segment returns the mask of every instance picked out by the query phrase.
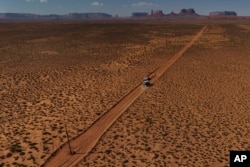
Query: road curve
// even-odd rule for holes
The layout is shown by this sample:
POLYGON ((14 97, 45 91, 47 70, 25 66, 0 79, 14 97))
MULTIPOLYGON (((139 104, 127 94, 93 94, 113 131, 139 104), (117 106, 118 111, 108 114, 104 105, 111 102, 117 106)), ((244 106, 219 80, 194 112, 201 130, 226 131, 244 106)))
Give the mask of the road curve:
MULTIPOLYGON (((92 150, 103 135, 111 126, 123 113, 147 88, 142 86, 139 84, 118 102, 108 111, 92 124, 86 131, 70 141, 71 148, 76 153, 71 156, 68 145, 66 143, 56 152, 41 166, 48 167, 70 167, 75 165, 87 155, 92 150)), ((151 83, 154 84, 163 74, 169 67, 173 65, 176 60, 183 55, 187 49, 191 47, 196 40, 202 35, 207 26, 204 26, 195 36, 191 41, 170 59, 164 63, 148 76, 152 77, 151 83)))

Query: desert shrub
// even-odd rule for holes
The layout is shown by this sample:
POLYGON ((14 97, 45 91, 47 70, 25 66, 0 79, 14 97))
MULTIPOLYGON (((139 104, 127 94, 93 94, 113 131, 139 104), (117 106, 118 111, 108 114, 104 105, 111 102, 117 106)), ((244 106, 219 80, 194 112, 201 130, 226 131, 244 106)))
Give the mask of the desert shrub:
POLYGON ((128 163, 128 160, 125 160, 124 159, 123 164, 128 163))
POLYGON ((29 142, 29 145, 31 149, 36 149, 34 150, 38 151, 40 150, 36 147, 37 143, 35 143, 29 142))
POLYGON ((154 155, 154 159, 157 159, 159 156, 156 152, 154 155))
POLYGON ((145 150, 148 151, 152 150, 151 149, 151 147, 147 146, 145 150))
POLYGON ((36 159, 35 158, 31 153, 30 156, 27 160, 32 160, 34 164, 36 161, 36 159))
POLYGON ((49 132, 45 132, 47 131, 43 132, 43 135, 51 135, 51 133, 49 132))
POLYGON ((20 152, 20 155, 25 155, 25 152, 21 151, 23 152, 20 152))
POLYGON ((96 112, 96 115, 99 116, 101 115, 101 112, 96 112))
POLYGON ((146 122, 150 123, 148 124, 153 124, 152 118, 148 117, 146 118, 146 122))
POLYGON ((6 156, 8 158, 12 156, 12 153, 9 152, 6 156))
POLYGON ((51 128, 53 131, 57 129, 57 125, 55 124, 50 126, 52 127, 51 128))
POLYGON ((36 143, 31 143, 33 142, 29 143, 30 146, 34 146, 38 144, 36 143))
POLYGON ((18 166, 18 163, 17 162, 13 162, 12 165, 17 166, 18 166))
POLYGON ((20 145, 18 144, 20 143, 16 143, 10 146, 10 151, 13 153, 17 152, 21 152, 22 150, 20 145))
POLYGON ((13 158, 16 160, 18 160, 20 158, 17 156, 13 158))
POLYGON ((18 164, 17 163, 18 167, 29 167, 27 165, 23 164, 18 164))
POLYGON ((49 148, 45 146, 43 147, 43 151, 49 151, 49 148))
POLYGON ((104 152, 107 154, 110 154, 111 152, 112 151, 108 149, 104 152))
POLYGON ((133 158, 137 158, 136 157, 134 154, 130 156, 133 158))
POLYGON ((119 135, 115 135, 114 138, 114 139, 118 139, 119 137, 119 135))

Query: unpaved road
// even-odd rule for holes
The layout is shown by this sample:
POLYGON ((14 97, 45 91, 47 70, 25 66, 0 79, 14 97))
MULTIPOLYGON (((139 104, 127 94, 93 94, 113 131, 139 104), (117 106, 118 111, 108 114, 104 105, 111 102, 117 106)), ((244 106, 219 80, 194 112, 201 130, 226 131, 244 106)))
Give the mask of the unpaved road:
MULTIPOLYGON (((85 132, 74 139, 70 141, 72 149, 77 154, 71 155, 70 153, 68 145, 66 144, 52 157, 45 162, 42 166, 51 167, 68 167, 76 165, 79 161, 83 159, 91 150, 95 146, 102 136, 111 126, 123 113, 147 88, 142 86, 140 84, 131 91, 123 98, 118 102, 108 111, 90 126, 85 132)), ((164 63, 153 72, 149 75, 152 77, 151 83, 154 84, 163 74, 170 66, 174 64, 177 59, 182 56, 185 51, 192 46, 195 41, 200 37, 206 28, 206 26, 204 26, 187 45, 183 48, 170 59, 164 63)))

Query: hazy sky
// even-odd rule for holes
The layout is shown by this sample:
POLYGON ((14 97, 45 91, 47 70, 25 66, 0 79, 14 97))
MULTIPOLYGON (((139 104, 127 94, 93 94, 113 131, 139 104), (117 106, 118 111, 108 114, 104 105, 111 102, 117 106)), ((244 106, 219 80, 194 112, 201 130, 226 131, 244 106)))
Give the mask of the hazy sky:
POLYGON ((226 10, 228 11, 232 10, 236 11, 238 15, 243 16, 250 16, 250 0, 140 0, 78 0, 0 0, 0 13, 9 12, 27 13, 46 14, 66 14, 72 12, 101 12, 108 13, 113 15, 117 14, 120 16, 130 16, 132 12, 147 12, 149 13, 151 9, 155 10, 160 9, 165 13, 169 13, 173 11, 177 13, 183 8, 194 8, 198 14, 207 15, 212 11, 222 11, 226 10))

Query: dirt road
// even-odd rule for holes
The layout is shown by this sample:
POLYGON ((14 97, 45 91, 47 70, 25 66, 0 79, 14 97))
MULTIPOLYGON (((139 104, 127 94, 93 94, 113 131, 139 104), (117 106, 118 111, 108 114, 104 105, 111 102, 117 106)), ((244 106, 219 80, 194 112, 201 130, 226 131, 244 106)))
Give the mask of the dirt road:
MULTIPOLYGON (((79 161, 83 159, 91 150, 95 146, 102 136, 111 126, 123 113, 147 88, 142 86, 139 84, 123 98, 118 102, 108 111, 89 127, 85 132, 74 139, 70 142, 72 149, 76 154, 71 155, 68 145, 66 144, 53 156, 52 156, 41 166, 54 167, 68 167, 76 165, 79 161)), ((192 46, 195 41, 200 37, 206 28, 205 25, 195 36, 192 41, 191 41, 183 48, 170 59, 164 63, 153 72, 149 74, 152 78, 151 83, 154 84, 163 74, 170 66, 174 64, 177 59, 182 56, 185 51, 192 46)))

